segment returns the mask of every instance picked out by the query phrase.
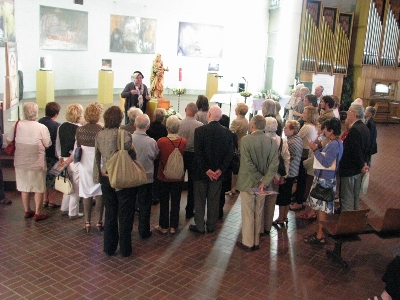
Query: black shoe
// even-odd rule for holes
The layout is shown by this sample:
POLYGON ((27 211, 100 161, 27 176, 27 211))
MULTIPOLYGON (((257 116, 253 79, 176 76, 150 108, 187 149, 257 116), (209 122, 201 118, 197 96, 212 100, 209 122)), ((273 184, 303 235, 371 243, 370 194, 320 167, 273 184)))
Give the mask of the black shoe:
POLYGON ((213 233, 215 229, 208 229, 207 227, 207 232, 209 233, 213 233))
POLYGON ((253 250, 255 251, 260 249, 259 245, 255 245, 254 247, 253 245, 253 250))
POLYGON ((197 225, 190 225, 189 228, 190 231, 198 233, 205 234, 205 231, 201 231, 195 226, 197 225))
POLYGON ((242 242, 238 241, 237 240, 236 244, 240 249, 247 252, 251 252, 255 250, 254 247, 249 247, 243 244, 242 242))
POLYGON ((260 233, 260 236, 265 236, 270 234, 270 231, 264 230, 264 232, 260 233))
POLYGON ((145 240, 146 239, 150 238, 152 235, 152 231, 151 230, 146 234, 140 235, 141 239, 145 240))
POLYGON ((340 214, 341 212, 341 207, 340 207, 334 210, 335 215, 336 214, 340 214))

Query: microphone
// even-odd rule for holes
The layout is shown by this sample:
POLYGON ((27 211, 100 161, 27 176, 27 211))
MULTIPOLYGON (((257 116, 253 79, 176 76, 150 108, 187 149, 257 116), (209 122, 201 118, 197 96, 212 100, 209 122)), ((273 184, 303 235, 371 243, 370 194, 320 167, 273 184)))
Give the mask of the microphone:
POLYGON ((245 77, 242 77, 242 79, 244 79, 245 83, 247 81, 245 77))
POLYGON ((218 75, 216 73, 215 77, 218 78, 222 78, 224 76, 218 75))

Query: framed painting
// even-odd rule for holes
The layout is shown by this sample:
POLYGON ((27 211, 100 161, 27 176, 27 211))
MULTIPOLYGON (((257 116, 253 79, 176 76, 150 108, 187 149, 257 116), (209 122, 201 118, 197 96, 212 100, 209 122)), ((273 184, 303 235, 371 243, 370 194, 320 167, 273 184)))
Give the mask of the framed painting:
POLYGON ((325 22, 326 22, 333 33, 335 33, 336 26, 337 20, 337 13, 338 9, 334 7, 324 7, 323 10, 323 14, 325 22))
POLYGON ((222 56, 224 27, 223 26, 183 22, 179 23, 178 43, 177 56, 199 57, 216 58, 221 58, 222 56))
POLYGON ((0 47, 5 47, 7 41, 8 42, 15 42, 15 29, 14 0, 0 0, 0 47))
POLYGON ((88 12, 44 6, 40 6, 40 39, 39 44, 41 49, 64 50, 87 50, 88 46, 88 12))
POLYGON ((151 19, 138 17, 128 16, 111 15, 110 20, 110 52, 134 53, 143 54, 154 54, 155 50, 156 28, 157 22, 155 19, 151 19))
POLYGON ((311 0, 307 1, 307 10, 317 27, 319 26, 321 10, 321 1, 314 1, 311 0))
POLYGON ((344 31, 349 39, 351 38, 351 31, 352 27, 353 15, 352 13, 340 13, 339 16, 339 25, 344 31))

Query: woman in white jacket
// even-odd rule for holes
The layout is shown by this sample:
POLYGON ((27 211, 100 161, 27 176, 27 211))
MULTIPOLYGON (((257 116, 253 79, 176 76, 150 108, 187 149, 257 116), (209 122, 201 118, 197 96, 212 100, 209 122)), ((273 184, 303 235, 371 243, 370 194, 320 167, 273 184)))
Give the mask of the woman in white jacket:
MULTIPOLYGON (((270 117, 265 117, 266 123, 265 131, 266 135, 272 138, 277 144, 278 148, 280 148, 281 142, 283 143, 280 152, 285 164, 286 175, 289 171, 290 155, 288 147, 287 140, 277 135, 276 132, 278 126, 277 119, 270 117)), ((260 234, 269 234, 272 225, 274 214, 277 194, 274 194, 266 196, 264 204, 264 212, 262 222, 261 230, 260 234)), ((270 185, 272 187, 273 191, 278 192, 279 188, 279 185, 284 183, 284 177, 277 173, 276 173, 270 185)))

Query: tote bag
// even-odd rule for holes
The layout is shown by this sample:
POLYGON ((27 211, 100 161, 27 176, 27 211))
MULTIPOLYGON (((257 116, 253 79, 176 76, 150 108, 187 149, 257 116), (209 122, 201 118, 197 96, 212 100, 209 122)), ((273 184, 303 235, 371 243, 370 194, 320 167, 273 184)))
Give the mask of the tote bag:
POLYGON ((64 194, 68 195, 74 193, 74 190, 71 182, 69 176, 67 169, 65 169, 64 176, 60 175, 56 177, 55 184, 55 188, 56 190, 61 192, 64 194))
POLYGON ((117 141, 118 149, 106 163, 107 173, 108 174, 111 187, 117 189, 121 189, 139 186, 147 183, 147 176, 145 171, 141 163, 136 160, 132 160, 127 150, 124 149, 124 130, 118 129, 118 137, 117 141))

